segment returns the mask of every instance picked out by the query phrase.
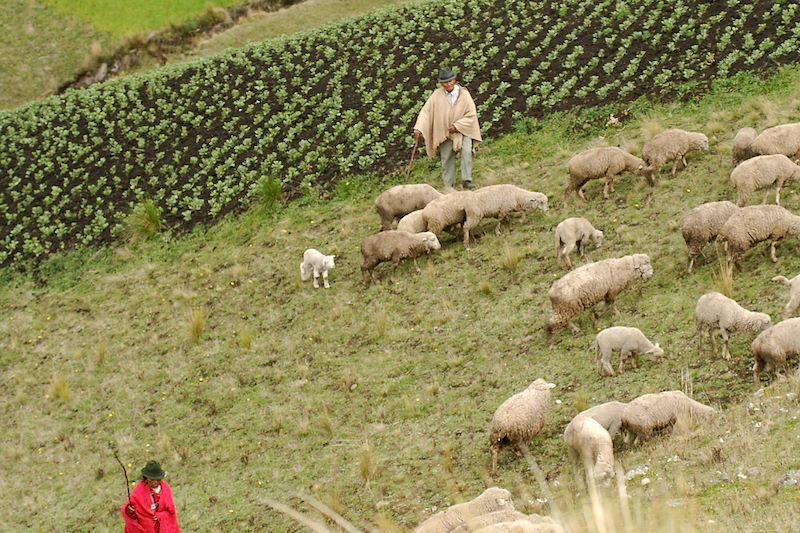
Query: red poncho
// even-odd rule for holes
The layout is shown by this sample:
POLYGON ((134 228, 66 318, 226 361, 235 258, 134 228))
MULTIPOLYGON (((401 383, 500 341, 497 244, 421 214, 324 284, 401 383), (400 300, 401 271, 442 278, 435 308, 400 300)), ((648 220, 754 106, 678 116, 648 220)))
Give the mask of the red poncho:
POLYGON ((176 515, 176 511, 170 487, 162 480, 161 485, 160 498, 155 512, 151 512, 151 489, 143 479, 131 494, 131 502, 135 510, 136 518, 131 518, 126 514, 127 500, 122 506, 121 513, 125 523, 124 533, 180 533, 176 515))

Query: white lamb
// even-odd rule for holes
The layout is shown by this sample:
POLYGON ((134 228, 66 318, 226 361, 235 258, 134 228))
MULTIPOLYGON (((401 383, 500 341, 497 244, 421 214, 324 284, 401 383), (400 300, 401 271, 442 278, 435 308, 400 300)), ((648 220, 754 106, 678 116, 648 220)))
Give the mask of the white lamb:
POLYGON ((717 292, 710 292, 700 297, 697 303, 695 311, 696 334, 698 341, 698 353, 702 353, 702 337, 703 329, 708 329, 713 353, 717 352, 716 335, 717 330, 721 333, 723 340, 723 357, 727 360, 731 359, 729 348, 729 335, 733 332, 752 332, 757 333, 763 331, 771 325, 771 319, 768 314, 750 311, 742 307, 735 301, 717 292))
POLYGON ((573 156, 567 163, 569 178, 562 197, 562 204, 566 207, 570 193, 575 192, 581 200, 587 201, 581 187, 590 180, 603 178, 605 182, 603 193, 605 199, 610 198, 610 193, 614 192, 613 181, 615 176, 627 171, 643 178, 650 186, 654 185, 651 172, 647 169, 643 160, 628 153, 618 147, 598 147, 583 151, 573 156))
POLYGON ((679 161, 683 164, 684 169, 687 165, 685 157, 689 153, 697 150, 708 151, 709 146, 707 136, 699 132, 691 132, 679 129, 670 129, 658 134, 646 143, 642 150, 642 158, 648 166, 647 171, 656 174, 665 163, 673 160, 672 175, 674 179, 679 161))
POLYGON ((597 421, 609 434, 612 439, 614 438, 621 427, 621 419, 624 408, 627 404, 622 402, 614 401, 610 401, 605 403, 594 406, 579 413, 581 415, 590 417, 597 421))
POLYGON ((397 226, 397 231, 403 231, 411 233, 418 233, 426 231, 426 224, 423 215, 423 211, 420 209, 407 214, 400 219, 397 226))
POLYGON ((319 288, 318 279, 321 274, 323 276, 324 288, 330 288, 328 277, 328 271, 335 267, 334 255, 325 255, 315 249, 307 249, 303 255, 303 260, 300 264, 300 273, 302 281, 307 281, 313 277, 313 288, 319 288))
POLYGON ((620 351, 620 360, 618 368, 618 373, 624 372, 624 364, 626 359, 630 359, 633 368, 637 368, 636 354, 642 354, 652 361, 660 362, 664 355, 663 349, 656 343, 649 341, 639 329, 634 327, 614 326, 605 329, 598 333, 593 344, 595 352, 595 362, 597 371, 600 376, 613 376, 614 372, 611 363, 612 354, 616 351, 620 351))
POLYGON ((783 312, 783 319, 789 318, 789 316, 795 313, 800 305, 800 274, 791 279, 779 275, 772 278, 772 280, 783 284, 790 287, 790 293, 789 300, 785 306, 783 312))
POLYGON ((665 430, 670 430, 680 416, 695 420, 707 419, 716 412, 713 408, 691 399, 681 391, 667 391, 658 393, 642 395, 629 402, 623 411, 622 418, 622 428, 626 435, 625 441, 637 443, 650 438, 656 433, 665 430))
POLYGON ((765 370, 777 372, 779 368, 785 367, 789 359, 800 355, 800 317, 784 320, 760 333, 752 343, 751 350, 755 360, 753 369, 755 386, 760 385, 760 373, 765 370))
POLYGON ((773 155, 760 155, 742 162, 731 172, 730 179, 738 194, 738 206, 744 206, 753 192, 760 189, 766 189, 762 203, 766 203, 770 188, 775 187, 775 203, 780 206, 780 188, 789 180, 800 180, 800 167, 782 153, 773 155))
POLYGON ((572 269, 572 264, 568 255, 576 248, 581 258, 585 258, 585 247, 591 239, 597 249, 602 245, 603 237, 603 232, 594 228, 589 221, 584 218, 576 217, 572 217, 564 220, 558 224, 555 230, 556 261, 559 266, 566 263, 567 268, 572 269))

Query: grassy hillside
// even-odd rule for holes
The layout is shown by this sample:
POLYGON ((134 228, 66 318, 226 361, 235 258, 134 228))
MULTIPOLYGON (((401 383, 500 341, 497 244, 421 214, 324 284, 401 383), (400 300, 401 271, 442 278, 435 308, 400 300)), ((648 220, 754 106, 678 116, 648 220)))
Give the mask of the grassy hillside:
MULTIPOLYGON (((6 271, 0 294, 1 323, 0 379, 6 392, 0 413, 0 460, 4 465, 3 488, 17 497, 0 502, 3 530, 85 530, 88 516, 94 532, 118 530, 123 481, 112 448, 136 471, 148 459, 160 459, 167 469, 185 531, 301 531, 300 527, 266 507, 264 497, 287 501, 293 490, 317 496, 362 529, 372 525, 389 532, 412 527, 434 511, 497 484, 513 491, 518 508, 531 512, 565 512, 577 531, 585 530, 584 497, 559 435, 577 409, 612 399, 626 401, 645 392, 682 388, 723 411, 718 421, 616 456, 626 470, 647 464, 649 485, 637 476, 628 485, 639 530, 788 531, 797 522, 798 489, 774 487, 779 477, 797 468, 797 378, 753 397, 747 334, 734 337, 730 363, 708 352, 698 355, 693 340, 692 312, 697 297, 714 287, 714 263, 700 261, 693 276, 685 275, 685 249, 677 228, 683 212, 703 202, 730 197, 730 141, 738 128, 798 120, 800 71, 795 67, 765 82, 745 75, 717 85, 709 98, 675 105, 630 107, 626 123, 577 134, 588 117, 563 114, 518 125, 518 132, 482 145, 474 173, 478 184, 510 182, 548 194, 552 210, 512 221, 497 238, 491 220, 481 226, 487 233, 469 250, 450 237, 416 276, 408 263, 399 268, 396 282, 363 287, 358 243, 379 227, 371 200, 392 183, 366 179, 342 180, 324 200, 314 188, 286 207, 256 209, 185 237, 99 250, 89 248, 45 262, 36 280, 6 271), (552 229, 562 218, 584 215, 607 234, 603 249, 589 251, 593 260, 645 251, 656 269, 653 279, 619 296, 620 316, 602 315, 596 326, 635 325, 666 348, 668 356, 660 366, 642 359, 639 370, 602 380, 596 375, 588 350, 595 332, 586 313, 579 318, 580 336, 561 330, 549 346, 542 330, 549 312, 547 288, 563 271, 555 267, 552 229), (689 167, 673 179, 663 173, 652 191, 630 175, 620 180, 612 200, 602 201, 600 183, 587 185, 589 203, 560 208, 565 161, 578 150, 604 143, 623 146, 636 153, 653 134, 670 126, 706 132, 712 142, 709 153, 689 156, 689 167), (539 376, 556 383, 550 420, 531 448, 547 480, 543 490, 525 462, 504 450, 497 479, 489 479, 488 422, 498 404, 539 376), (314 290, 298 281, 298 262, 307 246, 337 255, 331 290, 314 290)), ((770 263, 759 248, 747 254, 734 280, 734 297, 744 306, 778 316, 787 296, 785 288, 768 280, 776 274, 793 275, 800 269, 799 244, 795 241, 780 244, 778 265, 770 263)), ((436 162, 419 161, 410 181, 440 183, 436 162)), ((798 189, 790 185, 782 196, 788 209, 800 209, 798 189)))
POLYGON ((141 33, 161 30, 171 24, 178 24, 201 16, 209 5, 217 7, 227 7, 244 4, 247 0, 172 0, 165 2, 158 0, 139 0, 135 2, 119 2, 115 0, 85 0, 78 2, 67 0, 41 0, 45 4, 67 16, 80 18, 99 30, 118 37, 125 37, 135 33, 141 33))
POLYGON ((395 169, 409 156, 412 125, 440 64, 453 64, 474 95, 484 134, 492 138, 509 131, 519 120, 568 109, 614 106, 587 116, 587 124, 603 123, 611 110, 624 118, 624 107, 640 97, 692 99, 703 93, 712 81, 741 71, 758 72, 798 60, 798 8, 767 2, 748 4, 643 2, 629 6, 608 0, 600 3, 580 0, 557 6, 549 2, 499 2, 495 0, 473 0, 458 4, 424 3, 381 12, 293 38, 255 45, 191 64, 63 95, 12 113, 0 113, 0 129, 7 140, 0 148, 0 213, 7 223, 0 227, 0 264, 35 262, 57 250, 114 240, 121 222, 137 204, 150 200, 163 211, 164 221, 177 232, 246 208, 264 180, 280 181, 288 195, 297 196, 307 189, 332 190, 340 178, 395 169))
POLYGON ((63 81, 87 66, 92 56, 109 51, 117 43, 113 37, 77 17, 59 13, 37 0, 9 0, 3 4, 5 14, 0 21, 0 30, 4 36, 0 43, 0 103, 0 109, 12 108, 41 98, 52 93, 63 81))

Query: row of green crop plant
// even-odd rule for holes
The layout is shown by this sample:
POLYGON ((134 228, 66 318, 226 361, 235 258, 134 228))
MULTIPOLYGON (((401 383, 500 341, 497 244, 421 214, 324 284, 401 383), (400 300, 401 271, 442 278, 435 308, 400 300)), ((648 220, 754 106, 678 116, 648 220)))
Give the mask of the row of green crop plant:
POLYGON ((115 238, 123 218, 139 203, 150 200, 162 211, 166 225, 179 231, 247 207, 262 178, 279 179, 289 197, 309 186, 325 188, 342 176, 395 169, 410 150, 412 125, 441 65, 452 66, 474 94, 484 134, 495 137, 510 129, 516 120, 564 109, 629 101, 642 95, 664 98, 704 89, 712 80, 744 70, 758 71, 799 60, 800 16, 797 5, 789 2, 622 2, 609 0, 550 2, 468 0, 457 3, 432 2, 381 12, 293 38, 262 43, 191 64, 95 86, 0 115, 0 264, 27 263, 74 245, 101 244, 115 238))

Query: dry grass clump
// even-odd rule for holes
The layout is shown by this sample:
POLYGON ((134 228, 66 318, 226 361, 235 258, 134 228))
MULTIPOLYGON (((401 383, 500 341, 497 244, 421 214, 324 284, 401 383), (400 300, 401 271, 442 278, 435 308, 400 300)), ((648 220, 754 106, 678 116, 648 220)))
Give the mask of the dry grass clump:
POLYGON ((511 272, 515 272, 521 260, 522 256, 517 248, 506 245, 504 246, 501 258, 501 266, 505 269, 511 272))
POLYGON ((377 470, 377 465, 373 455, 372 449, 367 442, 364 442, 359 451, 358 457, 359 473, 360 478, 363 484, 368 487, 375 475, 377 470))
POLYGON ((383 310, 378 312, 375 318, 375 329, 374 329, 376 336, 380 338, 384 337, 387 331, 388 327, 388 318, 387 313, 383 310))
POLYGON ((238 339, 238 343, 240 347, 244 350, 248 351, 252 350, 253 344, 253 336, 252 332, 248 329, 244 329, 239 332, 238 339))
POLYGON ((49 387, 49 397, 53 398, 64 403, 68 402, 70 398, 70 391, 65 377, 57 374, 52 377, 49 387))
POLYGON ((712 277, 714 284, 714 289, 718 292, 729 298, 733 298, 733 267, 732 263, 726 260, 723 254, 718 256, 717 266, 712 272, 712 277))
POLYGON ((189 311, 186 327, 187 338, 192 342, 197 342, 205 331, 206 323, 206 317, 205 310, 201 308, 194 308, 189 311))
POLYGON ((146 241, 151 239, 160 234, 164 226, 161 217, 161 209, 151 200, 146 200, 136 205, 131 212, 125 219, 123 225, 123 233, 130 241, 135 242, 146 241))

